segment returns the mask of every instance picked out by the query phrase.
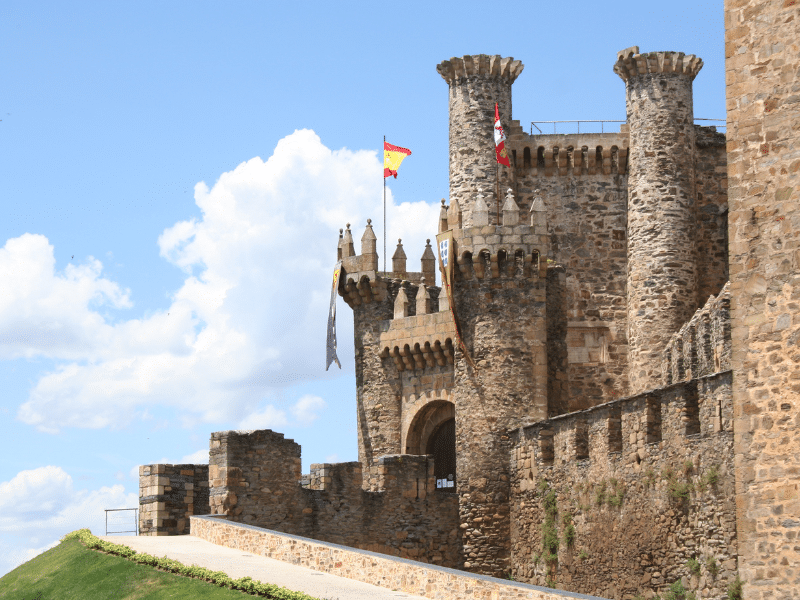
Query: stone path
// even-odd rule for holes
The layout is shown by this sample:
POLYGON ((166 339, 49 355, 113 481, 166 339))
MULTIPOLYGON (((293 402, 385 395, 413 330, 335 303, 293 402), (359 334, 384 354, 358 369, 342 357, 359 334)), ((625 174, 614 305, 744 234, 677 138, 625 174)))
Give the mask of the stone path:
POLYGON ((327 600, 374 600, 402 598, 412 600, 423 600, 422 597, 383 588, 354 580, 316 571, 242 551, 219 546, 192 536, 99 536, 102 540, 127 546, 139 552, 159 557, 166 556, 189 566, 196 565, 216 571, 221 571, 236 579, 247 576, 264 583, 276 584, 295 591, 300 591, 315 597, 327 600))

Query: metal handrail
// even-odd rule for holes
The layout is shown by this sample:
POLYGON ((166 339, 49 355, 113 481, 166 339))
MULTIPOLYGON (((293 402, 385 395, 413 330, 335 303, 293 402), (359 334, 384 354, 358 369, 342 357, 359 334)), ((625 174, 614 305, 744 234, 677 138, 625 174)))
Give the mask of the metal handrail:
MULTIPOLYGON (((553 123, 553 133, 556 134, 556 123, 578 123, 578 135, 580 132, 580 123, 601 123, 601 133, 604 133, 604 123, 625 123, 628 121, 622 120, 542 120, 540 121, 531 121, 531 127, 530 134, 533 135, 533 130, 534 126, 538 130, 541 135, 544 132, 538 127, 537 123, 542 124, 549 123, 553 123)), ((703 121, 726 122, 725 119, 694 118, 694 121, 703 121)))
POLYGON ((138 526, 139 525, 138 512, 139 508, 125 508, 121 509, 105 509, 105 533, 106 537, 109 533, 115 534, 116 533, 135 533, 138 537, 139 533, 138 526), (135 530, 117 531, 108 532, 108 512, 116 512, 118 511, 134 511, 135 525, 135 530))
POLYGON ((625 123, 625 120, 558 120, 554 121, 546 120, 540 121, 531 121, 531 135, 533 135, 533 126, 541 133, 543 133, 541 129, 536 124, 553 123, 554 135, 556 132, 556 123, 578 123, 578 133, 580 133, 580 123, 601 123, 601 133, 603 133, 603 123, 625 123))

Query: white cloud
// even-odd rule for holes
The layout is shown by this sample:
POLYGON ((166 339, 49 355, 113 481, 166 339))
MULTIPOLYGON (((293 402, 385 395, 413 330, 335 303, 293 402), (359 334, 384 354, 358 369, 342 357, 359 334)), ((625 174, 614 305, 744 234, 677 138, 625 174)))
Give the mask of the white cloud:
MULTIPOLYGON (((232 420, 254 426, 282 427, 288 420, 286 412, 271 405, 259 410, 278 388, 302 381, 335 376, 324 371, 325 330, 331 270, 335 261, 338 229, 351 222, 357 252, 367 216, 374 217, 376 234, 381 239, 382 166, 376 151, 329 150, 312 131, 301 130, 281 140, 269 160, 254 158, 223 174, 211 189, 203 182, 195 186, 195 201, 202 211, 202 218, 179 222, 164 231, 158 241, 162 257, 184 270, 187 276, 167 308, 151 315, 110 325, 97 310, 98 303, 120 308, 131 304, 115 284, 101 277, 100 262, 55 273, 52 248, 42 236, 26 235, 9 241, 0 257, 0 273, 19 283, 0 311, 0 350, 8 356, 45 354, 66 360, 37 381, 17 417, 41 430, 53 432, 64 426, 102 428, 148 416, 150 406, 173 407, 187 422, 232 420)), ((422 200, 395 205, 390 188, 387 192, 387 210, 392 238, 403 237, 410 270, 418 270, 426 238, 434 235, 440 207, 422 200)), ((349 310, 340 303, 339 354, 344 369, 352 370, 352 320, 349 310)), ((322 405, 307 401, 293 416, 299 422, 310 423, 322 405)))
POLYGON ((41 356, 70 359, 90 358, 112 338, 113 330, 98 311, 100 307, 126 308, 131 306, 127 291, 122 291, 117 284, 101 277, 102 264, 91 256, 83 265, 69 264, 60 274, 55 271, 54 249, 45 236, 27 233, 17 238, 9 239, 0 250, 0 278, 3 282, 0 292, 0 359, 41 356))
POLYGON ((307 394, 300 398, 292 409, 292 413, 297 423, 303 426, 309 426, 319 417, 318 412, 324 410, 327 406, 326 402, 320 397, 307 394))
POLYGON ((193 453, 183 456, 178 464, 208 464, 209 458, 209 452, 208 448, 204 449, 201 449, 193 453))
MULTIPOLYGON (((0 576, 33 557, 53 546, 68 532, 85 527, 90 528, 95 535, 105 535, 105 509, 118 508, 132 508, 138 506, 138 494, 127 493, 121 484, 94 490, 75 490, 72 477, 61 468, 53 465, 22 471, 8 481, 0 483, 0 576)), ((127 528, 133 528, 133 512, 120 514, 130 515, 129 523, 120 523, 127 528)))
POLYGON ((243 430, 271 429, 275 430, 286 426, 288 423, 286 412, 278 409, 271 405, 267 405, 263 410, 252 413, 243 419, 239 424, 238 429, 243 430))

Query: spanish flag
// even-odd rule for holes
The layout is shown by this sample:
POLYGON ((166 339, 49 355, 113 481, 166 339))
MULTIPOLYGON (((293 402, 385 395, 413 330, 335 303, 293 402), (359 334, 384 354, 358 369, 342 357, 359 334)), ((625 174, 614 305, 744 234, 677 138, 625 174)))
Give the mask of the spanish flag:
POLYGON ((395 146, 384 141, 384 178, 388 177, 392 175, 397 179, 397 170, 405 157, 411 154, 411 151, 405 148, 395 146))
POLYGON ((510 167, 510 162, 505 145, 506 138, 500 120, 498 103, 495 104, 495 114, 494 135, 496 147, 496 152, 497 162, 510 167))

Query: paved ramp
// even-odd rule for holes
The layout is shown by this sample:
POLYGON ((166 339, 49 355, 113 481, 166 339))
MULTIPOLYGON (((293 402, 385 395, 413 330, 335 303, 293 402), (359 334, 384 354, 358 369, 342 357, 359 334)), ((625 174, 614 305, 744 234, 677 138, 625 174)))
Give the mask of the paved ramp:
POLYGON ((102 540, 127 546, 139 552, 159 557, 168 557, 189 566, 194 565, 225 573, 235 579, 248 576, 263 583, 276 584, 294 591, 299 591, 321 599, 334 600, 372 600, 395 599, 423 600, 422 597, 383 588, 358 581, 312 570, 281 561, 260 556, 247 552, 219 546, 192 536, 99 536, 102 540))

